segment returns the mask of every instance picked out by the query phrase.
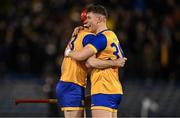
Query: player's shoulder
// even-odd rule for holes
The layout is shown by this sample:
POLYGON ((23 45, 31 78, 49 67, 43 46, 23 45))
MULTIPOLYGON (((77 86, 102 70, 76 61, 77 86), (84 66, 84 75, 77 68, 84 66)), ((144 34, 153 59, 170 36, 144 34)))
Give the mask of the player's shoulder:
POLYGON ((85 35, 83 36, 90 35, 96 35, 87 30, 80 30, 79 35, 85 35))
POLYGON ((108 29, 102 32, 102 34, 104 34, 106 36, 116 36, 116 35, 112 30, 108 29))
POLYGON ((106 37, 106 39, 107 37, 109 41, 110 40, 118 42, 118 38, 116 34, 111 30, 106 30, 108 31, 104 32, 104 34, 106 37))

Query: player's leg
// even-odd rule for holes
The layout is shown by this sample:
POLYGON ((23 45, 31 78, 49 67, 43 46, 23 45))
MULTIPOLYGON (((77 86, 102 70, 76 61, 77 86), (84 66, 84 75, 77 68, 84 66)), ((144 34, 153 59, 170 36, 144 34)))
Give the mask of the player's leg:
POLYGON ((56 95, 57 97, 59 109, 61 106, 61 110, 64 111, 64 114, 66 118, 73 117, 83 117, 84 113, 84 88, 78 85, 72 83, 66 82, 62 82, 62 81, 58 83, 56 87, 56 95))
POLYGON ((113 112, 112 114, 112 118, 117 118, 117 112, 113 112))
POLYGON ((96 109, 92 110, 92 117, 95 118, 112 118, 113 114, 112 116, 112 112, 105 110, 101 110, 96 109))
POLYGON ((95 117, 93 118, 98 117, 102 117, 113 118, 117 118, 117 112, 113 112, 105 110, 92 110, 92 117, 95 117))
POLYGON ((84 117, 84 110, 65 110, 64 113, 65 118, 80 118, 84 117))

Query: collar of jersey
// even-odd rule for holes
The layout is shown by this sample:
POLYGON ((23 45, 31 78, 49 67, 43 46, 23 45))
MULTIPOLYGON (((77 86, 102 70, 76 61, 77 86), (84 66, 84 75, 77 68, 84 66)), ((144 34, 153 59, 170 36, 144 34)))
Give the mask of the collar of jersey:
POLYGON ((105 31, 108 31, 110 29, 107 29, 103 30, 96 35, 100 34, 105 31))

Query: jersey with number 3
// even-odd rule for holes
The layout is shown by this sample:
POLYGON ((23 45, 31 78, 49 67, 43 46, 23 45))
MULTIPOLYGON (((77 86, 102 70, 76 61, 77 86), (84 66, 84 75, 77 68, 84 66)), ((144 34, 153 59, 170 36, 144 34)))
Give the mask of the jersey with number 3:
MULTIPOLYGON (((60 80, 66 82, 71 82, 84 87, 86 86, 86 79, 87 73, 87 69, 84 63, 85 62, 79 62, 72 59, 68 57, 65 57, 63 60, 61 68, 61 74, 62 72, 60 80)), ((83 30, 79 32, 76 36, 72 38, 69 44, 69 45, 72 51, 73 50, 78 50, 76 51, 80 50, 91 41, 95 37, 94 34, 93 34, 88 31, 83 30)))
MULTIPOLYGON (((91 76, 91 94, 97 94, 101 93, 106 94, 123 94, 122 86, 119 80, 118 69, 118 67, 112 67, 114 68, 100 69, 93 69, 91 76)), ((91 44, 87 44, 96 52, 96 57, 102 60, 112 60, 120 58, 123 58, 123 56, 121 52, 121 49, 119 41, 115 33, 109 30, 105 30, 97 34, 95 39, 91 44)))

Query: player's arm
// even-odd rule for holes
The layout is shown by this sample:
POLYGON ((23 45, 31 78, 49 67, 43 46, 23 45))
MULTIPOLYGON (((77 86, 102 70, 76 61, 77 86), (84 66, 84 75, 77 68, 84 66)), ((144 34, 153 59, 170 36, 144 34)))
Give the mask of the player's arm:
POLYGON ((73 59, 79 61, 83 61, 96 54, 96 53, 105 49, 107 44, 107 40, 105 36, 104 35, 100 35, 95 37, 96 36, 91 37, 93 36, 88 35, 85 39, 91 39, 91 41, 86 41, 88 40, 84 41, 88 43, 84 43, 85 47, 79 51, 73 50, 75 51, 71 51, 70 49, 67 49, 65 52, 65 56, 71 57, 73 59))
POLYGON ((87 45, 88 46, 85 46, 82 50, 78 51, 75 51, 77 50, 72 51, 69 49, 68 48, 65 52, 65 56, 70 57, 75 60, 79 61, 83 61, 94 55, 96 53, 92 48, 87 45))
POLYGON ((121 58, 113 60, 103 60, 99 59, 94 56, 90 57, 86 62, 86 66, 89 68, 97 68, 101 69, 113 67, 124 67, 125 63, 127 59, 128 58, 121 58))
POLYGON ((74 30, 72 34, 72 36, 73 36, 77 35, 80 31, 81 30, 85 29, 84 28, 83 26, 77 26, 74 30))

